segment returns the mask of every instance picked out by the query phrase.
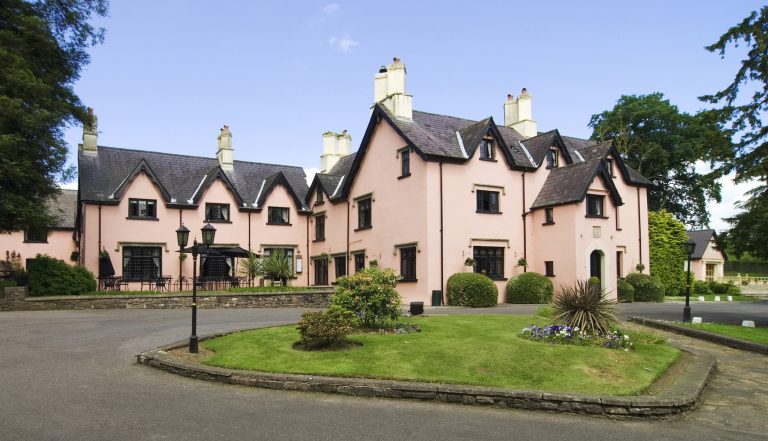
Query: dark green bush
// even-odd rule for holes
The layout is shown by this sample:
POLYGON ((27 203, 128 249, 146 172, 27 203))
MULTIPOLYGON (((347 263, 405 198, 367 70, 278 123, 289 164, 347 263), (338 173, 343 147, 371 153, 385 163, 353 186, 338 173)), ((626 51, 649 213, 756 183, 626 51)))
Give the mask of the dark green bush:
POLYGON ((709 283, 704 281, 697 281, 699 280, 693 282, 691 289, 692 295, 700 296, 709 295, 713 293, 710 289, 709 283))
POLYGON ((526 272, 514 277, 507 282, 505 303, 528 304, 526 303, 546 304, 551 302, 553 295, 553 285, 550 279, 541 274, 533 272, 526 272))
POLYGON ((726 294, 729 295, 741 295, 741 288, 738 286, 732 283, 726 283, 727 287, 726 294))
POLYGON ((337 279, 337 291, 331 299, 331 303, 355 314, 359 320, 361 325, 365 327, 381 326, 386 319, 396 320, 400 315, 401 297, 395 288, 400 278, 392 269, 388 268, 381 269, 376 266, 370 266, 352 275, 337 279))
POLYGON ((468 273, 456 273, 449 277, 446 288, 447 292, 448 305, 476 307, 487 307, 496 306, 498 302, 498 290, 494 282, 486 276, 478 273, 468 273))
POLYGON ((30 295, 34 296, 57 295, 77 295, 97 290, 97 285, 94 276, 85 267, 71 266, 62 260, 52 258, 46 255, 37 255, 35 259, 29 264, 27 269, 29 279, 30 295))
POLYGON ((634 301, 635 289, 630 283, 623 279, 619 279, 617 283, 617 298, 618 302, 623 303, 631 303, 634 301))
POLYGON ((715 280, 708 282, 710 290, 715 294, 721 295, 725 294, 730 295, 738 295, 742 292, 739 287, 731 283, 716 282, 715 280))
POLYGON ((310 349, 332 347, 337 345, 352 331, 355 318, 355 314, 337 306, 331 306, 327 311, 313 312, 308 311, 302 314, 302 319, 298 324, 297 328, 299 332, 302 344, 305 349, 310 349))
POLYGON ((634 301, 639 302, 663 302, 665 290, 662 283, 649 275, 640 273, 630 273, 625 280, 632 285, 635 291, 634 296, 634 301))
POLYGON ((612 332, 612 327, 617 321, 615 314, 615 302, 607 299, 605 292, 599 285, 589 281, 578 281, 571 285, 562 287, 559 294, 553 302, 554 315, 551 319, 552 324, 562 324, 573 328, 577 328, 584 332, 591 334, 599 333, 605 335, 612 332))

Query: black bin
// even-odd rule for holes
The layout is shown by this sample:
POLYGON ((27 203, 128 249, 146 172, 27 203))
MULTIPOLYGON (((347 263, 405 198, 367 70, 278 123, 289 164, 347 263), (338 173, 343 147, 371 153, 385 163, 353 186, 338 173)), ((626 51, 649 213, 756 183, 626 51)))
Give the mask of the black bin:
POLYGON ((413 315, 422 315, 424 312, 424 302, 410 302, 410 314, 413 315))
POLYGON ((441 306, 442 304, 442 291, 440 290, 433 290, 432 293, 432 306, 441 306))

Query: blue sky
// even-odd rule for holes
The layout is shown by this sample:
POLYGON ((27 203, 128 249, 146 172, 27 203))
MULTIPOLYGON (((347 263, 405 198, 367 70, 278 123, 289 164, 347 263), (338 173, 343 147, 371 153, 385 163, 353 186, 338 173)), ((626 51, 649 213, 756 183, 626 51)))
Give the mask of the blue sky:
MULTIPOLYGON (((503 123, 502 106, 508 92, 517 95, 524 86, 534 96, 533 113, 541 131, 557 128, 565 135, 589 137, 589 116, 612 107, 620 95, 661 92, 684 111, 694 112, 704 107, 696 97, 724 88, 733 78, 743 51, 732 51, 725 60, 702 49, 762 4, 758 1, 529 2, 313 1, 269 2, 241 1, 174 1, 112 0, 109 17, 98 22, 107 29, 105 44, 91 49, 91 62, 76 85, 76 92, 99 116, 99 145, 214 157, 219 127, 230 124, 236 159, 297 165, 310 169, 318 167, 322 132, 349 129, 355 150, 366 128, 373 97, 373 74, 396 55, 408 66, 408 87, 415 109, 475 119, 491 116, 503 123)), ((713 228, 725 228, 719 217, 733 213, 732 202, 740 198, 744 188, 725 181, 725 203, 712 205, 713 228)), ((72 164, 82 131, 75 126, 66 131, 72 164)))

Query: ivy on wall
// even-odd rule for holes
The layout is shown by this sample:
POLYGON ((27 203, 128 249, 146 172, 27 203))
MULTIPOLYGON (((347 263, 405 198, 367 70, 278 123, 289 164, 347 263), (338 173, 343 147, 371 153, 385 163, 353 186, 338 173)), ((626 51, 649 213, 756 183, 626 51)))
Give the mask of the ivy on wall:
POLYGON ((685 290, 685 272, 684 265, 686 261, 685 244, 688 239, 685 226, 670 213, 664 210, 659 211, 650 211, 648 215, 649 237, 650 274, 662 282, 666 289, 666 295, 682 295, 685 290))

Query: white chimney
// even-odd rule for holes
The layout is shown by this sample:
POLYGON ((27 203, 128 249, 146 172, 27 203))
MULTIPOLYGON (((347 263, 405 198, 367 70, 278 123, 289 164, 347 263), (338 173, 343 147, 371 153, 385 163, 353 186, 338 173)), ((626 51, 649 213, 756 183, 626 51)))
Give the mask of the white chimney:
POLYGON ((233 167, 232 135, 228 125, 224 125, 220 132, 220 134, 217 139, 218 143, 217 157, 220 165, 223 169, 231 170, 233 167))
POLYGON ((338 161, 341 158, 349 154, 351 149, 351 135, 345 130, 340 134, 330 131, 323 134, 323 153, 321 156, 320 173, 328 173, 338 161))
POLYGON ((534 137, 538 134, 536 121, 532 117, 532 96, 528 94, 526 89, 523 88, 520 96, 516 100, 512 95, 508 95, 504 106, 505 118, 504 116, 505 125, 514 129, 526 138, 534 137))
POLYGON ((412 119, 412 96, 406 94, 406 67, 399 59, 395 57, 392 64, 380 70, 374 77, 374 95, 375 103, 381 103, 397 117, 403 118, 412 119))
POLYGON ((98 153, 97 138, 97 119, 94 113, 92 108, 88 107, 88 113, 92 118, 92 123, 84 125, 83 130, 82 147, 82 151, 96 154, 98 153))

